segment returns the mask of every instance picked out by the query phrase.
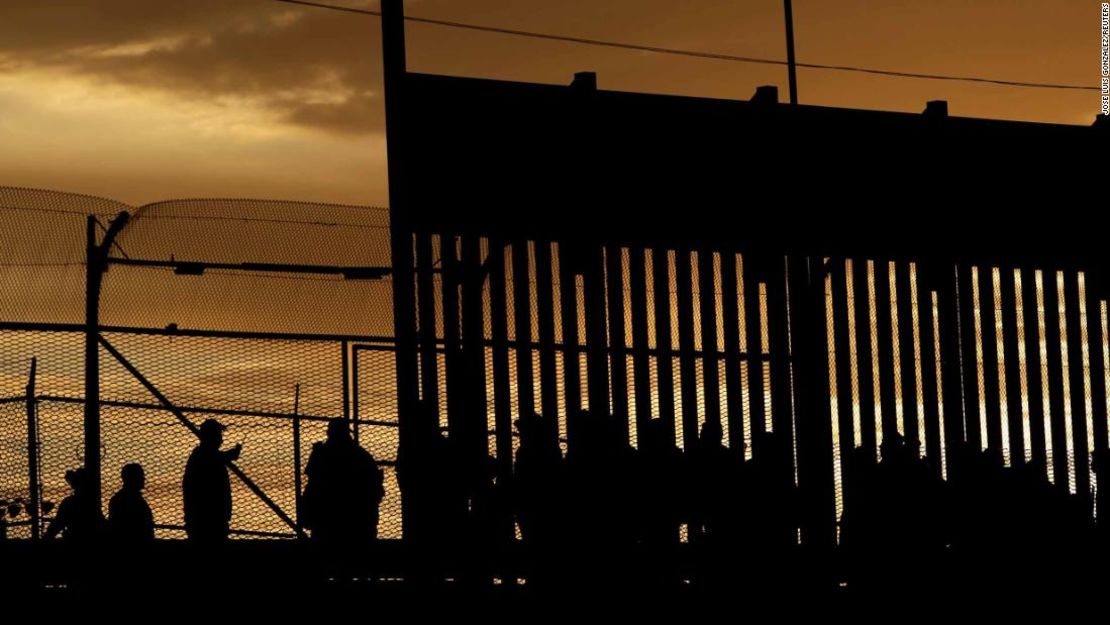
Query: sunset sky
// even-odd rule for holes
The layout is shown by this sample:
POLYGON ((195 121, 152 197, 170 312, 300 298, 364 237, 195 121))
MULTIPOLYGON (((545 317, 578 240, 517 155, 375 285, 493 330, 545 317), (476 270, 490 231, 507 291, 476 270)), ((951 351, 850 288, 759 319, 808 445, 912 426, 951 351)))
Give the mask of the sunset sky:
MULTIPOLYGON (((379 20, 373 17, 290 5, 268 0, 2 0, 0 10, 0 185, 30 186, 101 195, 135 204, 176 197, 253 197, 385 205, 386 201, 379 20)), ((839 1, 795 0, 799 61, 1092 86, 1098 82, 1099 3, 1092 0, 1031 0, 839 1)), ((596 70, 601 88, 747 99, 760 84, 778 84, 785 95, 786 71, 781 67, 676 57, 409 24, 409 66, 413 71, 565 84, 576 71, 596 70)), ((559 2, 492 0, 413 0, 405 4, 410 15, 540 32, 737 55, 785 58, 780 0, 699 0, 682 4, 657 0, 566 0, 559 2)), ((873 76, 801 69, 799 76, 802 103, 918 112, 929 99, 948 99, 952 115, 1090 124, 1099 106, 1095 92, 1030 89, 873 76)), ((377 10, 377 0, 333 0, 336 4, 377 10)))

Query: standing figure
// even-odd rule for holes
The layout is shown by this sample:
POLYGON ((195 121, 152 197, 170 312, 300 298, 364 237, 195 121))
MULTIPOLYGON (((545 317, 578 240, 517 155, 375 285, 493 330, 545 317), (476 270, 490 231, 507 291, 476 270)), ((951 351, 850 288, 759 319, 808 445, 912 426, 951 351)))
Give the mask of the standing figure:
POLYGON ((86 545, 95 541, 103 528, 104 522, 99 503, 91 491, 92 484, 86 469, 79 468, 65 472, 65 479, 72 489, 72 494, 63 499, 58 508, 55 516, 45 532, 45 539, 53 539, 60 534, 67 543, 73 545, 86 545))
POLYGON ((154 523, 151 509, 143 496, 142 491, 145 486, 145 473, 141 464, 131 463, 123 466, 121 471, 122 487, 110 500, 108 524, 113 539, 121 544, 137 545, 152 541, 154 537, 154 523))
POLYGON ((199 428, 199 444, 191 453, 184 472, 183 485, 184 517, 186 532, 190 540, 211 545, 220 543, 228 539, 232 507, 232 502, 227 463, 238 459, 243 445, 239 444, 229 450, 221 450, 225 426, 215 419, 206 419, 199 428))
POLYGON ((364 545, 376 539, 379 517, 379 506, 384 496, 384 474, 370 453, 353 440, 347 420, 336 418, 328 423, 326 440, 314 444, 304 472, 308 479, 301 502, 301 518, 305 527, 309 529, 314 540, 331 544, 364 545))

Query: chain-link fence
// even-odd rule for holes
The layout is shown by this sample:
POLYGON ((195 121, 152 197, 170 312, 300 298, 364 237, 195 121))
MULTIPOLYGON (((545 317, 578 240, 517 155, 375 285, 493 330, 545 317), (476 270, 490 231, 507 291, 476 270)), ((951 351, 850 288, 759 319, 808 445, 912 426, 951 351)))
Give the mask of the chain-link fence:
MULTIPOLYGON (((400 537, 401 507, 394 469, 399 433, 390 279, 379 279, 389 268, 387 216, 381 209, 257 201, 187 201, 162 203, 135 210, 106 200, 18 189, 0 189, 9 221, 0 250, 3 297, 0 306, 0 500, 28 499, 29 479, 27 386, 31 360, 37 360, 34 397, 43 499, 56 502, 65 495, 64 472, 83 463, 85 219, 93 214, 104 228, 123 209, 135 214, 112 245, 101 300, 100 395, 103 480, 106 497, 118 487, 120 466, 137 461, 147 469, 147 492, 162 536, 181 536, 180 474, 195 440, 181 417, 195 425, 212 416, 228 425, 227 444, 244 443, 239 465, 258 490, 236 482, 233 530, 242 536, 293 536, 297 474, 328 418, 352 418, 356 436, 386 470, 380 537, 400 537), (293 446, 295 424, 300 426, 300 454, 293 446)), ((420 393, 436 407, 440 425, 449 435, 462 418, 484 431, 486 456, 508 472, 518 443, 510 424, 530 411, 552 416, 564 454, 583 411, 623 418, 628 442, 636 447, 643 423, 656 417, 669 423, 677 448, 689 450, 706 420, 720 421, 726 444, 750 459, 755 436, 774 430, 793 439, 795 475, 809 459, 797 446, 799 427, 813 427, 813 413, 799 417, 793 333, 799 294, 783 258, 731 250, 603 245, 595 257, 555 242, 438 234, 415 234, 420 393)), ((1087 272, 983 264, 936 267, 911 261, 828 259, 822 270, 825 322, 822 338, 829 394, 832 502, 839 517, 852 489, 847 457, 857 449, 878 460, 886 438, 903 437, 944 478, 957 445, 998 452, 1006 463, 1038 461, 1050 480, 1089 497, 1095 484, 1088 456, 1106 443, 1107 304, 1089 292, 1087 272)), ((17 519, 9 533, 25 536, 29 528, 17 519)))
MULTIPOLYGON (((387 212, 371 207, 232 200, 169 202, 137 208, 97 198, 37 190, 2 188, 0 198, 5 220, 0 254, 0 500, 27 503, 31 489, 28 437, 29 415, 37 427, 42 499, 56 503, 69 493, 63 474, 85 462, 85 335, 82 328, 87 290, 87 218, 96 217, 94 241, 103 241, 110 222, 126 210, 132 217, 107 251, 110 259, 100 296, 100 454, 105 500, 120 487, 120 468, 136 462, 146 469, 146 493, 160 537, 183 537, 181 483, 184 465, 197 439, 182 419, 196 426, 209 417, 226 424, 225 444, 244 444, 237 465, 256 488, 233 478, 233 535, 291 538, 296 532, 281 516, 296 522, 296 483, 314 443, 324 439, 326 419, 348 417, 360 444, 373 454, 386 474, 379 537, 400 538, 401 508, 394 469, 398 436, 389 280, 363 278, 366 268, 388 268, 387 212), (32 358, 37 362, 30 404, 27 393, 32 358), (299 429, 300 450, 294 450, 294 428, 299 429), (182 271, 178 261, 188 262, 193 271, 182 271)), ((10 521, 9 536, 29 536, 26 512, 10 521)))

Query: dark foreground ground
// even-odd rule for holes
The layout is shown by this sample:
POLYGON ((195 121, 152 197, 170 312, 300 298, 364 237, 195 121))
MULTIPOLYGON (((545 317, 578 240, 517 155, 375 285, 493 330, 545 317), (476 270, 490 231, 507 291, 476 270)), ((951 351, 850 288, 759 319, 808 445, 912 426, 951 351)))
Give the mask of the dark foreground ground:
POLYGON ((1097 552, 1042 557, 982 555, 973 560, 945 557, 937 561, 874 553, 867 563, 837 555, 793 554, 757 568, 741 562, 722 571, 697 564, 691 553, 680 553, 666 570, 635 555, 617 562, 596 559, 579 568, 568 562, 559 575, 527 574, 528 563, 516 553, 479 562, 413 553, 399 543, 383 542, 366 552, 348 549, 324 553, 307 543, 295 541, 234 541, 219 549, 202 549, 183 541, 159 541, 141 551, 71 550, 60 544, 10 541, 0 544, 0 594, 4 604, 31 607, 42 616, 87 615, 151 622, 209 621, 218 622, 316 622, 319 618, 352 614, 357 619, 445 617, 466 619, 492 617, 541 622, 615 617, 619 622, 694 617, 724 621, 752 620, 757 622, 862 619, 886 622, 943 619, 980 621, 1016 618, 1020 622, 1077 616, 1085 621, 1103 620, 1110 591, 1104 577, 1105 561, 1097 552))

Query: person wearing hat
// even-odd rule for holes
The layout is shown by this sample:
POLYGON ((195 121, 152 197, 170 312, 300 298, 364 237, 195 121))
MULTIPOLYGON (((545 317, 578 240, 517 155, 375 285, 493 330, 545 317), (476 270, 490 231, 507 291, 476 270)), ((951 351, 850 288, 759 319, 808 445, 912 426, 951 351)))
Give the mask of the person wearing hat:
POLYGON ((84 467, 65 471, 65 479, 72 489, 72 494, 62 500, 52 521, 45 532, 45 538, 49 540, 61 535, 68 544, 84 545, 95 541, 103 528, 104 520, 99 504, 92 491, 92 483, 88 472, 84 467))
POLYGON ((191 453, 186 466, 183 479, 184 522, 187 535, 191 541, 207 544, 218 544, 228 539, 232 507, 230 480, 226 464, 238 459, 243 445, 239 444, 228 450, 221 450, 225 426, 215 419, 206 419, 199 428, 199 444, 191 453))

